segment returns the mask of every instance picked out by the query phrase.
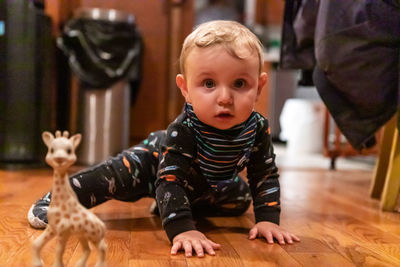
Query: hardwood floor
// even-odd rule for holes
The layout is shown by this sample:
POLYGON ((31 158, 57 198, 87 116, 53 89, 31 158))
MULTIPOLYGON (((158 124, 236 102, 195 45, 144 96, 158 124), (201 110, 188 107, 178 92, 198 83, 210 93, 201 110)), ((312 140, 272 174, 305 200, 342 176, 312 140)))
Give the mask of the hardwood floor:
MULTIPOLYGON (((181 253, 176 256, 169 256, 170 245, 164 232, 159 218, 149 214, 148 209, 152 199, 143 199, 135 203, 127 203, 110 201, 92 210, 106 223, 108 229, 106 239, 108 245, 107 258, 108 266, 175 266, 309 266, 400 266, 400 215, 396 213, 379 212, 378 201, 370 199, 368 193, 372 172, 361 170, 340 170, 281 168, 282 208, 281 225, 301 237, 301 242, 293 245, 268 245, 265 241, 260 239, 253 241, 247 239, 248 232, 253 223, 253 217, 251 209, 244 215, 239 217, 218 217, 203 219, 198 222, 198 227, 212 239, 223 246, 216 256, 207 256, 200 259, 195 257, 187 258, 181 253)), ((0 266, 30 266, 31 256, 31 241, 42 232, 29 227, 26 217, 30 205, 50 188, 52 176, 50 169, 23 171, 8 171, 0 170, 0 266)), ((81 249, 76 239, 70 239, 64 257, 69 267, 76 263, 81 254, 81 249)), ((55 251, 55 240, 51 240, 43 249, 42 255, 47 267, 53 262, 55 251)), ((89 266, 93 266, 96 260, 97 253, 93 252, 89 259, 89 266)))

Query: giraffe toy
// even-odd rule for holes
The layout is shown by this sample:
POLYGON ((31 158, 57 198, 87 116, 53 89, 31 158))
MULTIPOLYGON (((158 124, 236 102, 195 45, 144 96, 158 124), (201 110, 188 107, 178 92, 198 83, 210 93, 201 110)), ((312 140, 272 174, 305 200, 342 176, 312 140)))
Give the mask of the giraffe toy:
POLYGON ((99 258, 96 266, 101 267, 105 266, 105 261, 106 245, 104 238, 106 229, 104 223, 95 215, 79 203, 78 199, 69 182, 69 177, 67 170, 76 160, 75 150, 81 140, 81 134, 76 134, 70 137, 68 132, 64 131, 62 135, 60 131, 56 131, 55 137, 49 132, 45 131, 42 135, 43 140, 48 148, 46 158, 46 162, 54 169, 53 179, 52 196, 48 211, 48 225, 42 234, 33 241, 33 267, 44 266, 40 256, 40 251, 47 242, 54 237, 58 238, 55 261, 53 267, 59 267, 64 266, 62 259, 67 240, 72 235, 76 235, 80 242, 83 248, 83 254, 76 266, 85 266, 90 253, 89 242, 97 248, 99 252, 99 258))

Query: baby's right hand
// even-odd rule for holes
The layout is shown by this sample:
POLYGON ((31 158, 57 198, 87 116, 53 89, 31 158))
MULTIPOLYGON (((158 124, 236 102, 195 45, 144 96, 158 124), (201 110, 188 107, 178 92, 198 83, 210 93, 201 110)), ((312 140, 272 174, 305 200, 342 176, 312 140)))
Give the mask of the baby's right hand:
POLYGON ((207 238, 204 234, 200 232, 195 230, 190 230, 192 231, 187 231, 179 234, 174 237, 173 241, 173 245, 171 249, 171 254, 176 255, 179 250, 185 250, 185 257, 192 257, 192 250, 194 250, 198 257, 204 257, 204 250, 210 255, 216 255, 214 250, 218 250, 220 248, 220 244, 215 243, 207 238))

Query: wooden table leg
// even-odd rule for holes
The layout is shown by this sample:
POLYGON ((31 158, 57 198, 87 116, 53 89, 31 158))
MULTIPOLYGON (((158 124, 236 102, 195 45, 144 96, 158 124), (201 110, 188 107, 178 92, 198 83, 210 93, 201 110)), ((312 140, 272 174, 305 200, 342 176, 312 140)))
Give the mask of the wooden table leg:
MULTIPOLYGON (((399 132, 397 126, 397 116, 394 121, 395 121, 395 125, 393 135, 392 137, 393 139, 391 148, 387 174, 386 175, 385 182, 381 198, 380 206, 382 210, 389 211, 393 211, 396 207, 400 189, 400 143, 399 132)), ((397 115, 399 117, 400 110, 397 115)))
POLYGON ((374 172, 370 189, 370 196, 376 199, 380 199, 381 197, 387 174, 393 140, 393 137, 396 126, 396 116, 387 122, 383 129, 383 132, 377 160, 374 172))

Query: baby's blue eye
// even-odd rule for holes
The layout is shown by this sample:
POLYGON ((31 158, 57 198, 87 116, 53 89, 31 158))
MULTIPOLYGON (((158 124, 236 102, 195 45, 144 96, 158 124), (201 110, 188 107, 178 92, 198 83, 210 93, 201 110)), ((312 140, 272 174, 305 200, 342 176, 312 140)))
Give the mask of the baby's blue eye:
POLYGON ((208 88, 212 88, 215 87, 215 84, 213 80, 205 80, 204 82, 204 86, 208 88))
POLYGON ((245 86, 246 82, 245 80, 241 79, 237 79, 236 81, 235 79, 234 86, 236 88, 241 88, 245 86))

